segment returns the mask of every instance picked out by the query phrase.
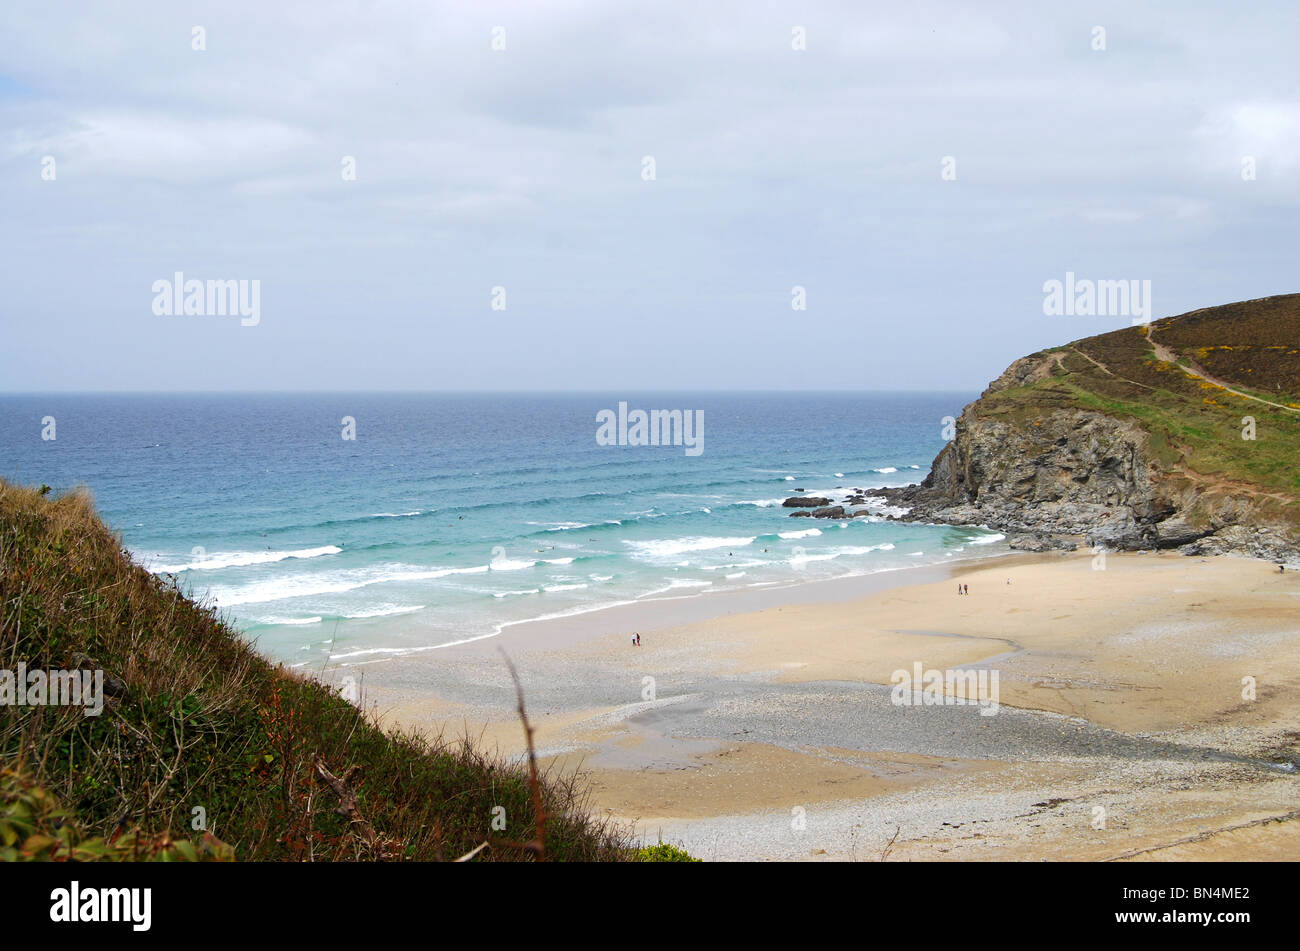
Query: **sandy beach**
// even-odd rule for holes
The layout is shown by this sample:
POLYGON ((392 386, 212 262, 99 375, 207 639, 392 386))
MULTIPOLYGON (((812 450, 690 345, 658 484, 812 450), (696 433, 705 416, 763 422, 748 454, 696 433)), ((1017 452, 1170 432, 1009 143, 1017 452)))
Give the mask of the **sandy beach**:
POLYGON ((1300 575, 1257 560, 1173 555, 1071 553, 990 558, 944 568, 912 569, 852 579, 636 605, 508 628, 495 639, 332 670, 362 678, 365 701, 388 722, 474 737, 513 756, 524 748, 512 685, 500 652, 506 651, 519 669, 539 753, 551 770, 582 769, 590 779, 594 807, 634 824, 646 838, 677 842, 704 859, 870 860, 943 859, 1293 859, 1300 855, 1300 720, 1300 575), (899 703, 891 676, 921 669, 996 673, 996 705, 899 703))

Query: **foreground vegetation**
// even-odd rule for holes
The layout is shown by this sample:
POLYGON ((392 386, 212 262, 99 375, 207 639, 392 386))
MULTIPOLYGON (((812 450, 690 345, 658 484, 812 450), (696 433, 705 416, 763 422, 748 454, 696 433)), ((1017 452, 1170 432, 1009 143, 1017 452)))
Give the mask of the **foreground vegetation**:
POLYGON ((636 859, 628 830, 589 815, 583 787, 574 775, 540 775, 477 750, 470 742, 385 730, 327 686, 269 663, 248 646, 216 612, 187 598, 171 579, 151 575, 131 561, 83 491, 57 498, 0 482, 0 669, 103 669, 108 703, 100 717, 86 716, 81 707, 0 705, 0 858, 331 861, 346 860, 500 860, 623 861, 636 859))

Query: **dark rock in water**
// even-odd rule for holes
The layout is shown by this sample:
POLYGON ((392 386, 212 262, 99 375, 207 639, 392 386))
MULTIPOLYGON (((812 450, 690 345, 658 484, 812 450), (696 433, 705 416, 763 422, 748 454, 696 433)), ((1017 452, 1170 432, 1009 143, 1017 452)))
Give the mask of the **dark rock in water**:
POLYGON ((800 487, 801 488, 796 488, 795 491, 800 492, 806 491, 804 488, 800 487))
POLYGON ((799 511, 795 511, 790 513, 789 517, 811 517, 811 513, 809 511, 801 510, 799 511))
POLYGON ((784 500, 783 507, 816 507, 829 505, 832 501, 828 498, 806 496, 801 497, 791 497, 784 500))
POLYGON ((811 515, 816 518, 838 518, 845 517, 845 509, 840 505, 827 505, 813 509, 811 515))

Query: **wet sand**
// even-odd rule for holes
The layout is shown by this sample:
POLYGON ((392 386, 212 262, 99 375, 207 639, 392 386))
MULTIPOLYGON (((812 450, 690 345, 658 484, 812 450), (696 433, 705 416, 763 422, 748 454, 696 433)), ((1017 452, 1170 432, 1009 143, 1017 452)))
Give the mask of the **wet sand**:
POLYGON ((1300 574, 1245 559, 1111 553, 1099 571, 1091 553, 990 558, 962 565, 624 607, 507 628, 502 637, 334 671, 362 675, 366 698, 388 721, 474 737, 511 755, 523 748, 513 689, 499 651, 504 648, 519 669, 540 754, 553 769, 584 769, 597 807, 636 825, 644 836, 682 843, 700 857, 720 859, 1023 859, 1296 858, 1295 818, 1270 822, 1300 809, 1300 574), (972 705, 899 705, 890 675, 916 666, 998 673, 996 714, 972 705))

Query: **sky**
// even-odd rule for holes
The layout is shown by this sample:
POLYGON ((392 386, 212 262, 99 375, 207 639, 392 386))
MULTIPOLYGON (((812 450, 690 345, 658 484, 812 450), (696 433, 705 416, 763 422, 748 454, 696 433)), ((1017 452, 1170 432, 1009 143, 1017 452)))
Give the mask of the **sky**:
POLYGON ((1022 354, 1133 323, 1130 315, 1045 314, 1045 282, 1067 279, 1150 281, 1151 318, 1299 289, 1300 7, 1296 3, 716 2, 267 2, 8 4, 0 33, 0 391, 530 390, 889 389, 978 391, 1022 354), (258 292, 256 317, 166 312, 156 288, 180 271, 186 281, 239 281, 258 292))

